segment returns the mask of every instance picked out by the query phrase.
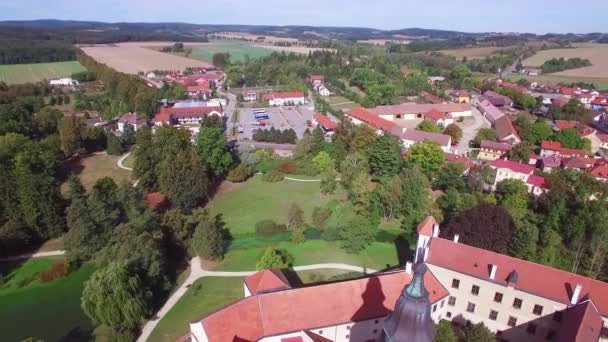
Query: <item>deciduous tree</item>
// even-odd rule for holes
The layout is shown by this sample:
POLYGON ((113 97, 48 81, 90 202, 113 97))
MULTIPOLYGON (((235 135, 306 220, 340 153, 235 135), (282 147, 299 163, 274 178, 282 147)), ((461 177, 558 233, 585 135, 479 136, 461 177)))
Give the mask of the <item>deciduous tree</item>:
POLYGON ((409 168, 417 164, 427 177, 432 179, 437 173, 445 161, 445 155, 438 143, 430 141, 425 141, 423 142, 417 143, 410 148, 406 160, 406 164, 409 168))
POLYGON ((184 209, 189 209, 194 207, 203 200, 207 198, 207 190, 208 182, 206 170, 196 152, 191 149, 187 149, 176 154, 174 159, 164 161, 160 168, 159 183, 161 189, 175 206, 184 209))
POLYGON ((397 174, 400 170, 403 164, 400 141, 391 135, 381 135, 371 143, 367 151, 370 173, 374 178, 390 177, 397 174))
POLYGON ((272 247, 268 247, 260 258, 256 264, 256 270, 271 269, 280 269, 287 268, 292 266, 294 261, 294 257, 286 250, 272 247))
POLYGON ((220 215, 212 216, 209 213, 206 209, 197 209, 193 214, 192 220, 197 222, 195 231, 192 240, 191 246, 193 254, 197 255, 204 259, 213 260, 217 260, 222 258, 224 253, 223 240, 223 234, 224 224, 220 215))

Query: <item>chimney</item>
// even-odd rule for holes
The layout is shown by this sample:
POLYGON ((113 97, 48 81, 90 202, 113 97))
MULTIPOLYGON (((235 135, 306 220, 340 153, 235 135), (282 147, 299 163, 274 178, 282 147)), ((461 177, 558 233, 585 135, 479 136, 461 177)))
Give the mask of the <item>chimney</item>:
POLYGON ((457 243, 459 242, 459 234, 455 234, 453 240, 456 244, 457 243))
POLYGON ((433 237, 438 237, 439 235, 439 226, 438 224, 434 224, 433 229, 433 237))
POLYGON ((429 248, 428 246, 424 248, 423 262, 425 262, 427 260, 429 252, 429 248))
POLYGON ((574 305, 578 303, 579 297, 582 289, 582 285, 581 284, 577 284, 572 294, 571 301, 570 301, 572 305, 574 305))
POLYGON ((493 280, 494 280, 496 275, 497 268, 498 267, 494 264, 491 265, 490 275, 490 279, 493 280))
POLYGON ((412 275, 412 263, 408 261, 408 263, 407 261, 405 267, 406 273, 407 273, 411 275, 412 275))

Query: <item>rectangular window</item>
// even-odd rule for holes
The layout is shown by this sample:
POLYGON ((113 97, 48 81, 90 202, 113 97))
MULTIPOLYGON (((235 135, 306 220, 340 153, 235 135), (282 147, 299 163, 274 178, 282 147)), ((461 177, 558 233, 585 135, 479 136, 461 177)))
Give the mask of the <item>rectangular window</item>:
POLYGON ((448 305, 453 306, 456 304, 456 298, 452 296, 450 296, 448 300, 448 305))
POLYGON ((473 285, 471 291, 472 294, 476 296, 479 295, 479 290, 480 290, 479 286, 475 285, 473 285))
POLYGON ((523 302, 521 299, 517 298, 515 298, 513 303, 513 307, 517 309, 521 309, 523 302))
POLYGON ((536 333, 537 325, 534 323, 528 323, 527 327, 526 328, 527 333, 530 334, 534 335, 536 333))
POLYGON ((494 301, 498 303, 502 303, 503 298, 503 294, 499 292, 496 292, 494 297, 494 301))
POLYGON ((494 321, 497 320, 498 314, 498 312, 494 310, 491 310, 489 315, 489 319, 494 321))
POLYGON ((536 304, 533 309, 533 312, 534 314, 539 316, 542 315, 543 310, 543 306, 539 305, 536 304))
POLYGON ((444 304, 445 300, 442 300, 440 304, 440 307, 443 308, 445 303, 444 304))
POLYGON ((434 313, 437 309, 437 304, 433 305, 432 313, 433 311, 434 313))
POLYGON ((508 322, 508 326, 513 327, 515 327, 517 324, 517 318, 513 317, 514 316, 509 316, 508 322))
POLYGON ((467 312, 474 313, 475 309, 475 304, 469 302, 467 305, 467 312))
POLYGON ((451 312, 446 312, 446 316, 447 318, 451 318, 452 314, 451 312))
POLYGON ((459 279, 453 279, 452 284, 452 288, 456 289, 460 288, 459 287, 460 282, 459 279))

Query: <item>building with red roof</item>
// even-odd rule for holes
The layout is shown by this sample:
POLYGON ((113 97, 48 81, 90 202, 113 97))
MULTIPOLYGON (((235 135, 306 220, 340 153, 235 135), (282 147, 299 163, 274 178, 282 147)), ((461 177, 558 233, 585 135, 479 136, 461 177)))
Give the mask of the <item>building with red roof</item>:
POLYGON ((141 128, 148 125, 147 121, 144 117, 140 116, 136 113, 129 112, 124 114, 119 118, 118 123, 118 131, 124 132, 126 124, 132 126, 134 132, 141 128))
POLYGON ((528 89, 526 87, 519 85, 518 84, 506 81, 502 81, 499 85, 500 85, 500 87, 512 89, 525 94, 529 94, 530 93, 528 89))
POLYGON ((481 142, 478 158, 482 160, 493 161, 501 158, 512 149, 512 145, 507 143, 503 143, 485 140, 481 142))
POLYGON ((505 115, 495 120, 494 125, 498 140, 503 143, 507 143, 512 145, 516 145, 522 141, 517 131, 514 126, 510 117, 505 115))
POLYGON ((421 142, 429 141, 434 142, 440 145, 441 149, 445 152, 450 152, 451 148, 451 136, 443 134, 427 132, 414 129, 405 129, 400 136, 403 143, 404 148, 408 149, 415 144, 421 142))
POLYGON ((504 112, 503 112, 494 105, 487 99, 481 96, 477 102, 477 106, 479 110, 486 119, 492 124, 493 124, 501 117, 505 116, 504 112))
POLYGON ((465 155, 456 154, 452 153, 444 152, 446 162, 451 163, 461 163, 465 166, 464 175, 468 174, 471 168, 473 168, 476 164, 469 158, 465 155))
POLYGON ((578 133, 581 137, 587 137, 591 135, 596 133, 595 129, 587 125, 583 124, 578 121, 574 120, 555 120, 555 127, 560 130, 572 128, 576 129, 578 133))
POLYGON ((513 104, 513 100, 505 95, 499 94, 493 91, 489 90, 483 93, 484 99, 485 99, 490 102, 493 106, 498 107, 511 107, 513 104))
POLYGON ((598 165, 591 168, 587 171, 587 173, 598 180, 603 181, 608 181, 608 165, 603 164, 605 165, 598 165))
POLYGON ((583 150, 566 148, 562 147, 560 142, 552 141, 541 141, 541 152, 539 156, 544 157, 556 154, 562 157, 566 157, 579 156, 583 157, 588 154, 583 150))
MULTIPOLYGON (((406 317, 408 301, 411 296, 426 296, 424 305, 412 303, 419 314, 426 311, 434 324, 444 319, 462 324, 482 322, 501 339, 528 342, 546 340, 577 342, 597 341, 607 337, 604 326, 608 324, 608 284, 594 279, 467 245, 456 232, 452 237, 442 233, 436 220, 429 216, 417 227, 418 237, 414 257, 417 261, 415 279, 412 270, 412 264, 408 262, 404 270, 380 272, 357 279, 302 287, 291 287, 279 271, 261 271, 245 278, 244 289, 246 297, 192 322, 189 334, 179 339, 180 342, 241 341, 313 342, 342 341, 379 341, 387 325, 400 331, 425 320, 419 315, 416 322, 397 318, 406 317), (420 268, 427 271, 419 273, 420 268)), ((539 186, 542 179, 535 177, 529 183, 539 186)))
POLYGON ((528 179, 533 173, 536 168, 532 165, 522 163, 504 159, 499 159, 494 161, 489 164, 490 167, 496 170, 496 175, 493 187, 495 187, 497 183, 501 182, 502 180, 509 179, 519 180, 526 183, 528 179))
POLYGON ((305 94, 302 92, 280 92, 282 93, 277 93, 263 94, 262 97, 264 100, 268 101, 271 106, 296 105, 301 105, 305 104, 305 94))
POLYGON ((316 112, 315 112, 313 116, 313 118, 312 122, 314 126, 320 125, 323 130, 327 133, 332 133, 337 129, 338 125, 337 123, 333 121, 326 115, 316 112))
POLYGON ((351 119, 355 124, 359 124, 364 123, 378 130, 378 132, 386 132, 399 131, 401 130, 396 124, 377 115, 373 113, 367 109, 362 107, 355 107, 345 113, 345 115, 351 119))
POLYGON ((453 102, 460 103, 470 103, 470 94, 465 90, 455 90, 449 93, 453 102))
POLYGON ((471 105, 466 103, 453 103, 423 104, 407 102, 396 105, 386 105, 370 108, 369 111, 388 120, 401 120, 424 119, 429 112, 436 111, 448 114, 455 118, 472 116, 471 105))
POLYGON ((194 85, 188 86, 186 87, 186 91, 188 96, 203 96, 204 98, 208 98, 212 95, 212 91, 207 83, 203 83, 200 85, 194 85))
POLYGON ((425 91, 421 91, 419 94, 419 97, 426 102, 432 104, 438 104, 447 103, 447 101, 425 91))
POLYGON ((454 123, 454 119, 452 118, 451 114, 443 112, 440 111, 433 108, 428 112, 426 113, 425 118, 425 119, 430 121, 434 123, 436 125, 440 127, 446 127, 451 124, 454 123))
POLYGON ((170 107, 162 107, 158 113, 154 117, 154 121, 155 125, 160 125, 167 124, 171 125, 194 124, 198 124, 204 118, 209 115, 214 115, 223 116, 223 111, 221 107, 213 106, 208 106, 206 107, 184 107, 180 108, 170 107))
POLYGON ((325 80, 325 76, 323 75, 312 75, 310 76, 309 77, 309 81, 315 88, 320 86, 324 84, 325 80))

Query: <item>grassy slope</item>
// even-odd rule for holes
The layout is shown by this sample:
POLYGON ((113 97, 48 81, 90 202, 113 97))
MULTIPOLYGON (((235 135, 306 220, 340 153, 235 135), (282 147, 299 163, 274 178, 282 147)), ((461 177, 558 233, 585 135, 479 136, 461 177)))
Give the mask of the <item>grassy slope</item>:
MULTIPOLYGON (((87 190, 91 190, 95 182, 101 178, 106 177, 111 177, 119 184, 123 181, 130 180, 130 171, 121 169, 117 166, 117 162, 121 156, 115 156, 104 154, 96 154, 83 158, 84 159, 70 161, 66 167, 79 176, 83 184, 87 190)), ((67 184, 62 184, 62 191, 67 190, 67 184)))
POLYGON ((270 55, 273 51, 265 48, 252 46, 244 42, 230 41, 212 41, 212 44, 198 47, 193 47, 192 57, 194 57, 211 63, 213 54, 222 52, 223 53, 230 53, 232 62, 244 61, 245 55, 247 55, 251 58, 257 58, 270 55))
POLYGON ((186 293, 160 322, 150 337, 148 341, 153 342, 163 341, 170 342, 174 341, 179 337, 187 333, 189 328, 188 323, 201 317, 227 304, 235 301, 243 297, 243 291, 242 278, 204 278, 195 282, 186 293))
POLYGON ((73 335, 78 340, 86 340, 91 332, 92 325, 80 307, 80 298, 84 283, 94 270, 92 266, 86 265, 65 277, 42 285, 38 280, 38 273, 48 268, 57 259, 49 258, 31 259, 20 265, 5 263, 0 264, 0 271, 3 275, 6 283, 0 287, 0 322, 2 322, 2 341, 18 341, 31 336, 48 341, 57 341, 69 334, 73 335))
POLYGON ((544 83, 568 83, 581 82, 592 83, 601 89, 608 89, 608 78, 597 77, 578 77, 562 76, 554 75, 548 74, 550 75, 529 76, 525 75, 512 75, 508 76, 508 80, 516 81, 523 78, 532 81, 536 81, 544 83))
POLYGON ((0 65, 0 81, 4 81, 8 84, 15 84, 42 81, 44 79, 50 79, 64 77, 68 77, 73 73, 86 70, 78 62, 74 61, 68 62, 45 63, 27 64, 5 65, 0 65))
POLYGON ((213 214, 222 214, 227 227, 235 237, 241 234, 254 232, 256 222, 270 218, 278 223, 286 223, 289 206, 295 202, 303 209, 305 221, 309 222, 314 206, 324 206, 333 196, 325 196, 320 193, 319 182, 303 182, 283 181, 275 183, 269 183, 261 181, 261 176, 257 175, 248 182, 235 185, 235 190, 219 194, 209 205, 213 214))

